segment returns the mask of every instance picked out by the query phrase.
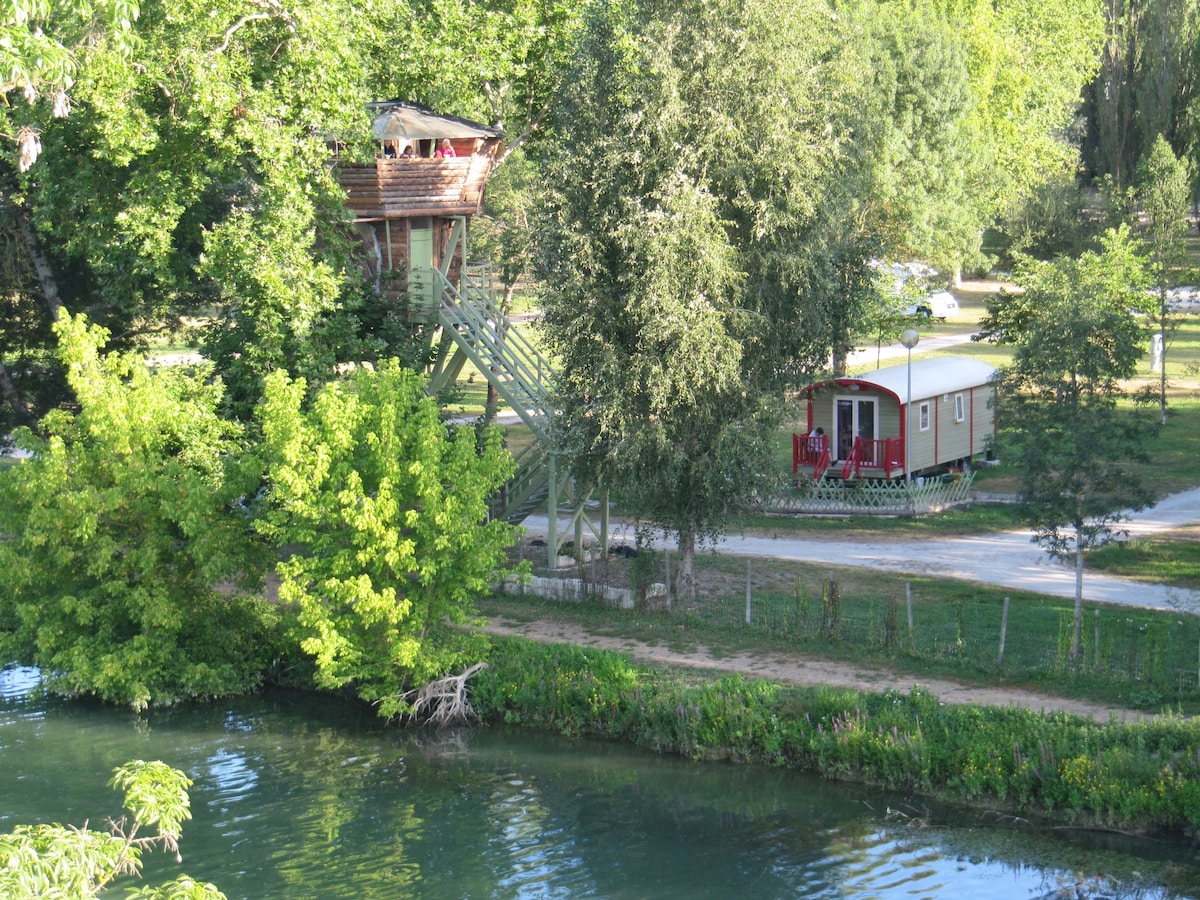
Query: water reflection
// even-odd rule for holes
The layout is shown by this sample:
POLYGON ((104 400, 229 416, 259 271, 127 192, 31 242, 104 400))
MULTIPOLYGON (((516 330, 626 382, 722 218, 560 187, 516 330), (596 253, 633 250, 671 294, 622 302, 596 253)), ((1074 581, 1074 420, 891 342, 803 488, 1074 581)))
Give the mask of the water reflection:
POLYGON ((369 712, 308 695, 273 693, 223 704, 133 714, 87 703, 64 703, 29 695, 37 673, 10 669, 0 674, 0 829, 19 822, 100 820, 117 812, 118 796, 105 786, 112 768, 131 758, 161 758, 193 776, 193 821, 184 832, 182 868, 164 857, 152 857, 147 874, 173 877, 181 870, 219 885, 232 898, 441 898, 667 897, 942 898, 969 890, 973 900, 1026 897, 1200 897, 1200 864, 1188 848, 1122 839, 1119 845, 1064 839, 1048 830, 998 823, 972 812, 928 808, 905 799, 767 769, 682 762, 596 742, 577 742, 501 729, 413 735, 382 728, 369 712))

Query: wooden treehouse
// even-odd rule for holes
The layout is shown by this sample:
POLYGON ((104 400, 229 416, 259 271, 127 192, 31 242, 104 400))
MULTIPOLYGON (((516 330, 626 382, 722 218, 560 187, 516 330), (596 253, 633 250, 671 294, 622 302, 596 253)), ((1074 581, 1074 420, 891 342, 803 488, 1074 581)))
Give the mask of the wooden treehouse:
MULTIPOLYGON (((532 432, 535 439, 517 458, 518 471, 493 504, 492 514, 518 524, 544 500, 549 504, 549 550, 552 567, 561 543, 555 513, 563 502, 570 507, 576 547, 583 547, 584 499, 560 470, 550 431, 550 391, 555 375, 551 367, 500 308, 491 278, 492 265, 468 258, 470 218, 481 210, 487 182, 503 142, 502 130, 440 113, 416 104, 397 100, 368 104, 375 117, 373 133, 379 149, 370 164, 334 163, 362 244, 365 273, 381 293, 406 307, 412 326, 421 328, 427 339, 431 392, 436 393, 454 383, 469 360, 532 432)), ((607 504, 601 504, 602 524, 592 528, 603 547, 607 548, 607 504)))
POLYGON ((995 430, 993 405, 995 368, 984 362, 966 357, 936 357, 884 368, 859 375, 828 379, 803 388, 807 401, 807 430, 804 435, 793 435, 793 472, 820 479, 829 471, 846 479, 859 478, 887 479, 917 477, 963 467, 990 449, 995 430))

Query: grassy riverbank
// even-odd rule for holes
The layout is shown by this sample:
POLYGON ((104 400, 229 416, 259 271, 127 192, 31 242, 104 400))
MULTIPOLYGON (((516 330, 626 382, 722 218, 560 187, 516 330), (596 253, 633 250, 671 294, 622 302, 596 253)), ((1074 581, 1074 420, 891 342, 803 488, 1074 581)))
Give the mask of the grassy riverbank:
POLYGON ((511 638, 496 640, 488 668, 471 682, 476 705, 485 718, 553 730, 568 735, 597 735, 691 758, 751 761, 818 773, 830 779, 858 781, 1026 815, 1045 814, 1073 824, 1194 835, 1200 832, 1200 720, 1167 715, 1136 724, 1101 724, 1061 714, 1045 715, 1022 709, 945 705, 921 690, 872 694, 846 690, 788 687, 735 675, 711 678, 637 666, 620 653, 511 638))
MULTIPOLYGON (((1120 708, 1200 714, 1200 673, 1197 669, 1200 616, 1177 611, 1086 604, 1082 655, 1069 657, 1074 600, 948 579, 767 558, 753 559, 706 553, 697 557, 698 599, 671 608, 622 610, 600 602, 566 603, 529 597, 482 597, 477 605, 485 616, 519 622, 567 622, 608 637, 625 638, 685 652, 701 644, 716 658, 747 654, 763 659, 793 654, 902 673, 912 684, 943 678, 969 685, 1023 689, 1120 708), (751 597, 749 622, 746 617, 748 586, 751 597)), ((664 579, 664 560, 635 560, 613 559, 581 573, 594 584, 629 585, 632 564, 648 566, 650 580, 664 579)))

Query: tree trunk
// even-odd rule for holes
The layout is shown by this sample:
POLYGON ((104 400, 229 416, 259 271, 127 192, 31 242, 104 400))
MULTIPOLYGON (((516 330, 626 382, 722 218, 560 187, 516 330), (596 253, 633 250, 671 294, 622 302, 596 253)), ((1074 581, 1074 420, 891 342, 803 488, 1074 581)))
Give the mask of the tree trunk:
POLYGON ((8 370, 1 359, 0 361, 0 395, 10 405, 16 419, 19 424, 33 425, 37 420, 16 387, 8 370))
POLYGON ((1075 562, 1075 600, 1073 626, 1072 645, 1069 658, 1073 661, 1079 658, 1081 651, 1082 603, 1083 567, 1083 551, 1080 531, 1077 527, 1075 533, 1076 539, 1075 562))
POLYGON ((696 595, 695 572, 694 568, 696 541, 696 534, 694 528, 680 529, 678 546, 679 552, 679 562, 675 580, 674 593, 677 600, 682 601, 695 601, 696 595))
POLYGON ((498 411, 499 397, 492 379, 488 379, 484 414, 483 415, 483 421, 485 425, 490 425, 494 423, 498 411))
MULTIPOLYGON (((1161 321, 1163 326, 1160 330, 1160 335, 1162 342, 1161 352, 1159 360, 1160 368, 1160 424, 1165 427, 1168 419, 1166 390, 1167 386, 1166 366, 1167 350, 1166 315, 1164 314, 1161 321)), ((1165 301, 1162 308, 1165 309, 1165 301)))
POLYGON ((63 311, 61 297, 55 276, 42 248, 28 209, 23 206, 19 209, 18 217, 25 242, 53 322, 57 321, 63 311))

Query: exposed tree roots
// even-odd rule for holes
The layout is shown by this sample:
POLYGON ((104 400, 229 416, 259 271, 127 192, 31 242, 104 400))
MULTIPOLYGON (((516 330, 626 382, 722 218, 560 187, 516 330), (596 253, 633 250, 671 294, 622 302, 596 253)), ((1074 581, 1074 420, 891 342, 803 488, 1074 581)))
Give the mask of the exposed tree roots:
POLYGON ((440 728, 463 724, 477 719, 477 714, 467 695, 466 682, 472 675, 488 667, 488 663, 480 662, 471 666, 458 675, 435 680, 416 691, 413 701, 413 718, 440 728))

